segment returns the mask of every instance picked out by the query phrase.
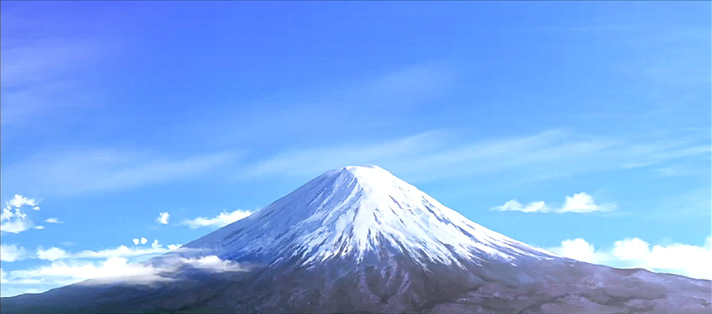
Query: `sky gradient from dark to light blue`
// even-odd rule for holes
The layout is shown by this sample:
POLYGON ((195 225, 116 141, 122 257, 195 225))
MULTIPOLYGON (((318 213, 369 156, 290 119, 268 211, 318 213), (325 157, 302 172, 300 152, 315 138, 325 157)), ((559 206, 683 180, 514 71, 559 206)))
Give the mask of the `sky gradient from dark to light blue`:
POLYGON ((266 205, 329 169, 368 163, 379 165, 479 224, 516 239, 574 258, 619 267, 639 267, 703 278, 712 278, 705 265, 712 264, 710 182, 710 9, 710 2, 188 2, 2 2, 2 202, 4 212, 2 234, 2 296, 38 291, 85 279, 81 269, 102 272, 119 263, 129 265, 201 236, 266 205), (169 219, 157 219, 165 211, 169 219))

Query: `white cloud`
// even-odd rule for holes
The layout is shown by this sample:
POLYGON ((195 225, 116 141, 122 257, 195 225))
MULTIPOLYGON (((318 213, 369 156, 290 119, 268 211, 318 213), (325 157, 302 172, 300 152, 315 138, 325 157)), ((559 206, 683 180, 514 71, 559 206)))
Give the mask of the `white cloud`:
POLYGON ((157 275, 159 270, 151 266, 139 264, 130 264, 126 258, 122 257, 110 257, 102 262, 82 261, 54 261, 49 265, 42 266, 37 268, 21 270, 16 270, 10 271, 7 279, 7 283, 16 283, 23 280, 32 280, 39 283, 50 284, 64 285, 88 279, 96 279, 100 282, 109 281, 134 281, 149 282, 163 279, 157 275))
POLYGON ((70 255, 64 250, 60 248, 54 247, 51 248, 46 250, 39 248, 37 251, 37 257, 40 259, 48 260, 53 261, 59 259, 66 258, 70 255))
MULTIPOLYGON (((72 253, 60 248, 52 247, 48 249, 38 248, 36 256, 32 256, 40 259, 52 261, 62 259, 97 259, 117 257, 125 257, 148 256, 156 255, 165 253, 180 247, 180 245, 172 244, 165 247, 156 240, 154 240, 150 248, 132 248, 122 245, 116 248, 100 250, 96 251, 92 250, 85 250, 74 253, 72 253)), ((17 248, 9 245, 10 253, 4 254, 7 245, 3 244, 3 256, 13 257, 12 252, 20 252, 17 250, 25 250, 21 248, 17 248)), ((25 253, 24 258, 30 258, 25 253)), ((135 240, 142 241, 137 239, 135 240)))
POLYGON ((3 243, 0 246, 0 261, 6 262, 10 262, 22 260, 28 257, 27 252, 23 247, 19 247, 15 245, 10 245, 3 243))
POLYGON ((31 206, 35 210, 39 210, 38 202, 34 199, 32 199, 16 194, 12 197, 14 198, 7 202, 8 207, 9 206, 15 207, 17 208, 25 206, 31 206))
POLYGON ((547 212, 551 210, 543 201, 527 203, 529 204, 524 205, 519 202, 515 200, 509 200, 504 205, 493 208, 502 211, 511 211, 534 212, 547 212))
MULTIPOLYGON (((159 244, 159 241, 156 239, 152 242, 151 247, 151 248, 155 250, 159 250, 164 251, 162 244, 159 244)), ((174 244, 170 244, 168 245, 167 246, 167 251, 172 251, 180 247, 182 245, 174 244)))
POLYGON ((594 202, 593 197, 583 192, 577 193, 572 196, 567 196, 563 207, 558 211, 563 212, 586 213, 590 212, 605 211, 612 210, 614 206, 610 204, 603 205, 599 205, 594 202))
POLYGON ((563 241, 559 247, 548 249, 562 256, 583 261, 621 268, 643 268, 653 271, 678 274, 695 278, 712 279, 712 268, 708 266, 712 264, 712 237, 707 237, 703 246, 676 243, 664 245, 656 245, 652 246, 644 240, 637 238, 628 238, 614 242, 612 249, 607 250, 595 249, 593 245, 580 238, 563 241))
POLYGON ((561 242, 561 246, 554 248, 550 248, 549 250, 562 256, 590 263, 602 263, 608 260, 606 255, 596 251, 593 245, 581 238, 575 238, 577 239, 566 240, 561 242))
POLYGON ((616 241, 613 248, 611 252, 614 256, 622 260, 634 260, 642 257, 648 254, 650 250, 650 245, 646 242, 638 238, 627 238, 620 241, 616 241))
POLYGON ((118 247, 113 249, 98 250, 100 251, 87 250, 81 251, 70 255, 71 258, 98 258, 121 257, 143 256, 150 255, 156 255, 164 253, 169 251, 169 250, 160 246, 148 248, 130 248, 126 246, 122 245, 118 247))
POLYGON ((157 218, 156 217, 156 222, 160 224, 168 224, 169 216, 170 216, 168 212, 161 212, 157 218))
POLYGON ((515 200, 508 201, 503 205, 491 208, 494 210, 503 211, 519 211, 529 213, 539 212, 572 213, 579 213, 602 212, 613 210, 616 206, 613 204, 596 204, 592 196, 588 195, 587 193, 581 192, 582 193, 577 193, 572 196, 566 196, 564 205, 560 208, 552 208, 543 201, 531 202, 525 205, 515 200))
POLYGON ((21 218, 15 218, 17 219, 7 221, 3 221, 0 227, 0 231, 2 232, 19 233, 31 229, 33 225, 32 225, 31 221, 25 220, 21 218))
POLYGON ((139 245, 139 244, 143 245, 147 243, 148 241, 145 237, 141 237, 139 238, 135 238, 131 241, 135 244, 133 245, 139 245))
MULTIPOLYGON (((6 202, 6 206, 2 209, 2 213, 0 215, 0 232, 19 233, 31 229, 34 225, 32 221, 22 209, 24 207, 29 207, 34 210, 38 210, 40 209, 36 200, 32 199, 16 194, 11 200, 6 202)), ((34 229, 43 229, 44 227, 39 226, 34 229)))
POLYGON ((50 217, 52 218, 48 218, 44 221, 47 223, 55 223, 59 224, 64 223, 64 221, 60 221, 59 219, 55 217, 50 217))
POLYGON ((44 230, 45 228, 44 226, 40 225, 36 226, 33 228, 39 230, 44 230))
POLYGON ((73 260, 56 260, 47 265, 28 269, 15 270, 8 272, 0 269, 1 280, 5 290, 8 286, 21 285, 26 288, 21 291, 26 291, 28 285, 35 285, 40 290, 44 290, 59 286, 66 285, 89 279, 92 280, 81 283, 87 285, 114 282, 149 283, 157 281, 168 281, 172 280, 170 273, 186 265, 195 268, 212 272, 244 271, 248 269, 234 262, 220 259, 215 255, 192 258, 184 258, 176 256, 172 259, 165 260, 158 264, 136 263, 130 263, 126 257, 115 256, 109 257, 101 261, 73 260))
POLYGON ((242 271, 246 269, 237 263, 232 261, 226 260, 221 259, 215 255, 211 255, 198 258, 190 259, 182 259, 182 263, 188 264, 196 268, 208 270, 215 272, 242 271))
POLYGON ((203 227, 222 227, 234 222, 242 219, 251 215, 252 213, 251 211, 243 210, 236 210, 232 212, 223 212, 214 218, 198 217, 194 219, 185 220, 180 224, 186 225, 193 229, 203 227))

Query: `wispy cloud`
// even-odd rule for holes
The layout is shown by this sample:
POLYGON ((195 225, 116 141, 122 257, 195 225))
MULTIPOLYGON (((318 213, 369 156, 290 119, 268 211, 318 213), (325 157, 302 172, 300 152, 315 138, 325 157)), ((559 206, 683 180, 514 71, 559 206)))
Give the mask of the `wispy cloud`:
MULTIPOLYGON (((178 245, 169 245, 166 247, 158 243, 158 240, 154 240, 150 247, 133 247, 133 248, 122 245, 115 248, 100 250, 85 250, 73 253, 60 248, 54 247, 47 249, 38 249, 35 258, 53 261, 53 260, 66 259, 98 259, 116 257, 123 257, 154 256, 160 254, 166 253, 179 247, 178 245)), ((148 241, 144 238, 139 239, 133 239, 142 244, 146 244, 148 241)))
POLYGON ((610 249, 596 249, 592 244, 581 238, 572 239, 563 241, 560 246, 548 249, 562 256, 587 262, 622 268, 644 268, 652 271, 672 273, 697 278, 712 279, 712 269, 708 266, 712 264, 712 237, 707 237, 703 246, 699 246, 679 243, 651 246, 648 242, 636 237, 616 241, 610 249))
MULTIPOLYGON (((7 262, 11 262, 29 259, 36 259, 52 261, 66 259, 102 259, 116 257, 142 257, 153 256, 174 250, 180 247, 180 245, 172 244, 165 246, 159 243, 157 239, 151 243, 150 247, 128 247, 123 245, 113 248, 95 251, 96 250, 85 250, 73 253, 57 247, 51 247, 47 249, 40 247, 34 253, 28 252, 25 248, 10 244, 2 243, 0 247, 0 260, 7 262)), ((142 244, 147 244, 148 240, 144 238, 139 239, 134 239, 136 243, 142 244)))
POLYGON ((96 99, 89 82, 82 78, 81 73, 86 66, 100 61, 101 56, 108 56, 107 49, 95 40, 90 43, 87 41, 54 39, 14 40, 9 37, 3 47, 2 90, 3 113, 1 124, 5 127, 38 127, 37 120, 51 116, 63 115, 96 105, 96 99))
POLYGON ((38 191, 44 195, 73 195, 82 193, 123 189, 178 180, 197 175, 236 160, 237 154, 229 152, 217 153, 181 158, 168 158, 147 153, 126 150, 106 149, 80 149, 71 151, 43 152, 15 164, 3 165, 3 182, 5 190, 38 191))
POLYGON ((50 217, 45 220, 46 223, 52 223, 59 224, 64 223, 64 221, 60 221, 58 218, 54 217, 50 217))
POLYGON ((531 202, 525 205, 515 200, 511 200, 500 206, 493 207, 492 210, 503 211, 517 211, 529 213, 580 213, 603 212, 611 211, 615 208, 615 204, 596 204, 592 196, 582 191, 571 196, 566 196, 563 206, 559 207, 553 207, 542 201, 531 202))
POLYGON ((99 259, 115 257, 142 257, 153 256, 175 250, 181 246, 176 244, 162 245, 156 238, 150 245, 150 247, 141 247, 149 242, 145 237, 133 239, 137 246, 129 247, 123 245, 113 248, 98 250, 85 250, 77 252, 70 252, 58 247, 52 247, 45 249, 41 247, 37 249, 35 254, 28 254, 24 248, 19 248, 23 253, 23 258, 28 259, 38 259, 51 261, 65 259, 99 259))
POLYGON ((113 55, 117 50, 114 44, 104 38, 87 38, 79 36, 52 36, 55 23, 46 19, 38 19, 32 10, 4 8, 3 13, 4 28, 2 54, 2 91, 0 95, 3 104, 1 122, 3 129, 3 141, 12 136, 8 130, 20 129, 24 135, 31 130, 54 128, 68 121, 86 108, 94 107, 101 103, 96 95, 96 91, 100 89, 93 81, 87 78, 87 69, 91 69, 113 55), (52 123, 38 123, 52 117, 52 123))
POLYGON ((517 173, 517 179, 532 180, 607 170, 621 170, 648 166, 692 156, 704 156, 710 152, 707 136, 630 137, 624 138, 579 135, 563 130, 551 130, 532 135, 479 141, 464 140, 461 135, 445 131, 434 131, 396 139, 318 147, 286 151, 248 165, 241 177, 251 179, 277 175, 307 177, 317 175, 327 169, 348 165, 357 165, 367 163, 377 164, 398 174, 415 183, 449 178, 511 171, 517 173))
POLYGON ((347 165, 356 165, 368 163, 374 160, 391 160, 403 156, 415 154, 423 154, 436 148, 447 135, 437 130, 399 139, 365 143, 358 143, 299 150, 285 151, 248 166, 247 170, 243 174, 243 178, 249 178, 278 175, 312 176, 326 170, 341 167, 347 165))
POLYGON ((189 227, 193 229, 197 228, 206 227, 222 227, 234 222, 250 216, 253 212, 245 210, 238 210, 240 209, 230 212, 221 212, 218 216, 211 218, 202 217, 198 217, 194 219, 189 219, 182 222, 181 224, 189 227))

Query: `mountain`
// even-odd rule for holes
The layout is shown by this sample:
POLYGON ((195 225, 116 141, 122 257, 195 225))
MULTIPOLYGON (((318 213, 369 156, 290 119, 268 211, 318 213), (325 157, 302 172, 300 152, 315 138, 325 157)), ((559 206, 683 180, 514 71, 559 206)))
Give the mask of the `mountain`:
POLYGON ((711 313, 711 281, 635 269, 617 269, 570 260, 501 235, 471 221, 383 169, 369 165, 328 171, 254 214, 189 243, 177 250, 144 262, 144 266, 158 270, 154 279, 106 281, 91 280, 41 293, 2 298, 2 313, 187 312, 280 312, 393 312, 474 313, 711 313))
POLYGON ((544 259, 553 257, 550 253, 511 239, 472 222, 411 185, 397 178, 385 170, 376 166, 370 166, 348 167, 327 172, 251 216, 185 245, 186 248, 198 248, 226 259, 255 261, 262 263, 277 263, 282 259, 296 258, 300 265, 311 265, 316 263, 347 258, 360 262, 368 258, 384 260, 397 255, 408 256, 421 265, 431 262, 461 266, 461 260, 478 260, 495 258, 502 261, 510 261, 520 255, 544 259))

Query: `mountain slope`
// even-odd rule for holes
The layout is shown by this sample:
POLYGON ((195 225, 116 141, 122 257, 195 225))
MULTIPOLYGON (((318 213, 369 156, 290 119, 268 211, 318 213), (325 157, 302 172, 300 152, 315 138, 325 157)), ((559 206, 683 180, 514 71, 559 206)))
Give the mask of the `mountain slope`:
POLYGON ((251 216, 185 245, 186 248, 198 248, 223 258, 267 262, 274 262, 275 257, 287 259, 298 255, 303 265, 353 255, 359 262, 367 253, 388 252, 383 258, 392 255, 408 255, 420 262, 458 263, 458 259, 478 260, 493 258, 508 261, 523 255, 540 258, 553 258, 552 254, 506 237, 470 221, 458 213, 444 206, 431 197, 379 167, 370 165, 358 167, 347 167, 327 172, 251 216))
POLYGON ((260 312, 377 312, 536 313, 710 313, 711 282, 636 269, 622 270, 570 260, 514 240, 474 223, 376 165, 343 168, 327 172, 254 214, 185 245, 180 249, 144 262, 164 271, 159 276, 165 279, 148 283, 124 282, 107 283, 91 281, 56 289, 37 295, 25 295, 2 299, 2 313, 77 313, 114 312, 218 312, 229 313, 260 312), (218 268, 199 266, 206 261, 217 262, 218 268))

